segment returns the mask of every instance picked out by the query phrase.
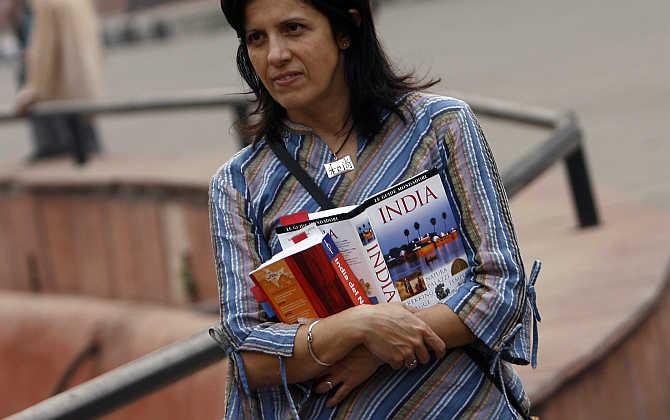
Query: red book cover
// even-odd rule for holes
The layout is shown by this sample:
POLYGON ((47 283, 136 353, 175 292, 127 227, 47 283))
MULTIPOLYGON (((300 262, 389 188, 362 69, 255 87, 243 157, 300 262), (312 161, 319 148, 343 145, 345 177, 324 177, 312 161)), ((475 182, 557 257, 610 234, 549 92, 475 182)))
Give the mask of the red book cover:
POLYGON ((309 221, 309 213, 306 211, 303 211, 295 213, 289 215, 281 216, 279 221, 281 225, 286 226, 298 223, 305 222, 309 221))
POLYGON ((304 292, 307 297, 313 306, 317 313, 318 317, 325 317, 333 313, 323 303, 320 296, 316 291, 309 279, 312 278, 310 270, 306 269, 310 265, 303 262, 303 257, 316 247, 312 247, 286 258, 287 263, 304 292))
POLYGON ((370 303, 362 288, 329 235, 320 234, 311 236, 292 247, 278 254, 255 270, 250 275, 259 290, 252 289, 256 300, 263 299, 267 300, 278 317, 282 322, 293 323, 300 317, 314 318, 327 316, 356 305, 370 303))
POLYGON ((311 248, 298 257, 301 265, 305 271, 306 276, 310 279, 321 301, 331 315, 353 306, 349 300, 346 291, 342 286, 322 246, 318 245, 311 248))
POLYGON ((260 303, 261 302, 265 302, 269 301, 269 299, 263 290, 263 289, 256 285, 251 288, 252 294, 253 294, 256 301, 260 303))

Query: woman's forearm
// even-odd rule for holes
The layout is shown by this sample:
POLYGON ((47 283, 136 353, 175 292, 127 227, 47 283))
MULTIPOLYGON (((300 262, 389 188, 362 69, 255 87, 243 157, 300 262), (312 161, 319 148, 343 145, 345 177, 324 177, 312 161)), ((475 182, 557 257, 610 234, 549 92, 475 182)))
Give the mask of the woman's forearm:
POLYGON ((475 338, 471 331, 453 311, 446 304, 437 304, 421 310, 415 314, 432 328, 435 332, 445 343, 448 348, 460 347, 474 342, 475 338))
MULTIPOLYGON (((318 358, 325 363, 335 363, 346 356, 362 342, 361 330, 356 325, 355 307, 320 320, 318 324, 314 326, 312 332, 313 338, 312 349, 318 358)), ((299 328, 295 337, 293 355, 285 359, 287 379, 288 383, 298 383, 320 376, 327 368, 316 363, 308 351, 307 338, 308 324, 299 328)), ((242 352, 241 355, 244 362, 248 383, 252 390, 261 387, 281 384, 281 378, 278 357, 258 352, 242 352)))
MULTIPOLYGON (((475 340, 469 330, 446 305, 439 305, 419 311, 410 311, 402 304, 381 304, 357 306, 320 320, 313 328, 313 337, 312 350, 321 361, 328 363, 335 363, 346 357, 357 346, 362 345, 383 362, 397 369, 401 368, 413 359, 419 359, 424 363, 430 359, 429 349, 442 358, 445 350, 445 342, 451 347, 464 345, 475 340)), ((302 326, 298 329, 294 342, 293 356, 285 358, 287 379, 289 383, 301 382, 321 376, 326 371, 326 367, 319 365, 310 354, 307 345, 307 326, 302 326)), ((247 379, 251 389, 281 384, 281 380, 278 357, 256 352, 243 352, 242 356, 246 369, 247 379)))

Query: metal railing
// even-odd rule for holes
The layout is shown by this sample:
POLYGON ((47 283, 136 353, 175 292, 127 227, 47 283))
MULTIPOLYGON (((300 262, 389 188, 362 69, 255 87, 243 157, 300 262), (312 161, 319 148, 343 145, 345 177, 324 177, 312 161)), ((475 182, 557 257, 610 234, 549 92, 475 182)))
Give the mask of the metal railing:
POLYGON ((223 352, 206 332, 165 347, 52 397, 9 417, 8 420, 88 419, 98 417, 200 370, 221 360, 224 356, 223 352))
MULTIPOLYGON (((174 94, 118 100, 111 99, 91 101, 87 100, 67 101, 51 101, 38 104, 31 108, 29 114, 21 115, 11 111, 7 112, 0 112, 0 124, 21 121, 27 118, 79 115, 85 116, 104 115, 134 114, 144 112, 182 111, 192 109, 197 109, 230 107, 234 111, 236 120, 245 119, 250 101, 249 97, 243 94, 231 93, 227 90, 211 89, 207 90, 184 91, 174 94)), ((89 161, 85 146, 79 138, 75 136, 72 151, 73 158, 78 164, 82 165, 89 161)), ((246 143, 242 137, 238 137, 239 146, 243 147, 246 143)))
MULTIPOLYGON (((511 197, 554 164, 561 160, 565 161, 571 189, 580 227, 598 225, 598 218, 582 142, 582 132, 575 115, 572 111, 560 112, 503 101, 467 95, 454 95, 465 99, 478 115, 540 127, 551 130, 549 137, 531 151, 528 155, 521 158, 501 175, 508 194, 511 197)), ((169 95, 120 100, 82 101, 55 101, 39 104, 33 108, 28 116, 9 112, 0 113, 0 124, 24 119, 29 116, 33 117, 64 115, 108 115, 207 108, 220 107, 229 107, 233 109, 236 119, 245 119, 251 101, 249 96, 222 89, 210 89, 206 90, 180 92, 169 95)), ((73 155, 77 163, 84 164, 88 159, 82 144, 74 144, 73 155)), ((238 137, 239 147, 247 144, 244 138, 238 137)))
MULTIPOLYGON (((165 347, 39 403, 14 415, 9 419, 52 419, 85 418, 100 416, 223 359, 224 353, 205 331, 185 340, 165 347)), ((465 99, 478 115, 540 127, 551 130, 547 138, 502 174, 503 182, 508 195, 512 197, 553 165, 562 160, 565 164, 580 227, 590 227, 598 224, 598 217, 584 152, 582 132, 574 112, 559 112, 467 95, 453 95, 465 99)), ((214 89, 206 91, 180 93, 175 95, 122 101, 78 102, 55 102, 42 104, 34 108, 30 115, 102 115, 156 111, 173 111, 197 108, 220 107, 231 107, 238 118, 245 118, 250 102, 247 96, 214 89)), ((0 124, 20 120, 26 117, 10 113, 0 113, 0 124)), ((245 140, 239 137, 240 146, 245 145, 245 140)))
POLYGON ((549 136, 528 154, 523 156, 502 173, 503 182, 508 195, 512 197, 553 165, 562 160, 564 161, 580 228, 595 226, 599 223, 598 213, 590 178, 583 142, 583 134, 575 113, 571 111, 558 112, 519 104, 485 98, 462 95, 478 115, 535 126, 551 130, 549 136))

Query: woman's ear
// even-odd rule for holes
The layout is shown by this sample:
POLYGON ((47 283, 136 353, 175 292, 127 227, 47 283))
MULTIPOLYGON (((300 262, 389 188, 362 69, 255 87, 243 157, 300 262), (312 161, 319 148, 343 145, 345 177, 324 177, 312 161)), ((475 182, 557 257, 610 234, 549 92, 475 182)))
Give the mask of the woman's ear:
POLYGON ((338 48, 341 50, 345 50, 349 48, 351 44, 351 40, 350 36, 342 34, 341 33, 338 37, 337 42, 338 48))
MULTIPOLYGON (((337 40, 338 46, 341 50, 345 50, 349 48, 351 44, 351 38, 349 35, 339 34, 337 40)), ((357 27, 360 27, 362 19, 360 13, 357 9, 349 9, 348 12, 354 21, 357 27)))
POLYGON ((361 25, 362 19, 360 13, 357 9, 349 9, 348 12, 351 16, 353 20, 354 20, 357 27, 360 27, 361 25))

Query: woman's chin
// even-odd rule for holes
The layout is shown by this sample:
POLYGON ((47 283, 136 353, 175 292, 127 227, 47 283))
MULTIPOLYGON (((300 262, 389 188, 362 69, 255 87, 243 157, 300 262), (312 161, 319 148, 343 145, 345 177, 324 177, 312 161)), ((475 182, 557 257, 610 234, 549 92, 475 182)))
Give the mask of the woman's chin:
POLYGON ((313 101, 311 101, 303 95, 296 93, 281 95, 274 98, 279 104, 289 112, 294 111, 298 111, 310 108, 313 104, 313 101))

